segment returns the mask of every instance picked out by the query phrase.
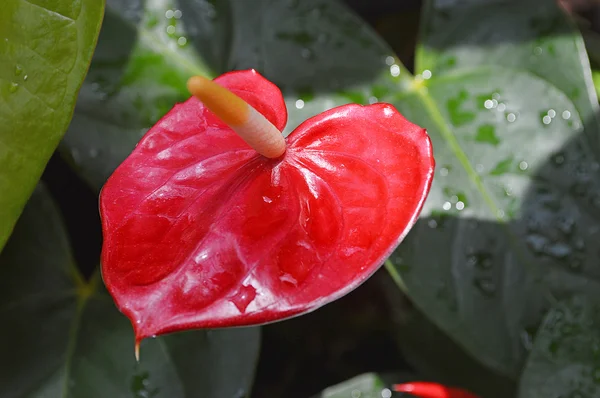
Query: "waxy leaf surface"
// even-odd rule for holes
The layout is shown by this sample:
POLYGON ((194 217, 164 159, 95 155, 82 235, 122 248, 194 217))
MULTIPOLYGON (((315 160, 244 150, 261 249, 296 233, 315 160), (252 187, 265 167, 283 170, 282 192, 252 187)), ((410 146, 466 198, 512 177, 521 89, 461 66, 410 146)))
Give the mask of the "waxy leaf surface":
POLYGON ((42 1, 2 0, 0 9, 0 193, 0 251, 6 242, 25 204, 69 124, 79 89, 85 76, 94 50, 104 11, 104 0, 66 0, 42 1))
MULTIPOLYGON (((399 243, 415 221, 429 188, 433 166, 432 149, 425 130, 409 122, 389 104, 348 105, 332 109, 301 124, 287 139, 288 150, 280 159, 272 160, 259 156, 196 99, 192 98, 182 104, 178 104, 145 135, 131 155, 112 175, 101 192, 101 210, 105 239, 102 261, 104 279, 119 307, 132 320, 138 338, 194 327, 216 327, 265 323, 312 310, 349 292, 372 274, 399 243)), ((266 117, 279 129, 283 129, 287 118, 284 101, 279 89, 253 70, 225 74, 215 80, 241 97, 266 117)))

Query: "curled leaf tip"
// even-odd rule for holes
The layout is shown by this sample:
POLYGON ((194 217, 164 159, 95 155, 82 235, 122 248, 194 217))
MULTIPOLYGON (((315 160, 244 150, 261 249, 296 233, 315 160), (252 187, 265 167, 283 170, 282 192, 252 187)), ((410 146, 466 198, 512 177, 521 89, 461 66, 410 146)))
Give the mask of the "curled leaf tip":
POLYGON ((277 158, 283 155, 286 149, 285 139, 279 130, 264 116, 241 98, 226 88, 221 86, 213 81, 201 76, 192 76, 186 84, 191 94, 199 100, 222 121, 230 127, 250 146, 259 153, 268 158, 277 158))

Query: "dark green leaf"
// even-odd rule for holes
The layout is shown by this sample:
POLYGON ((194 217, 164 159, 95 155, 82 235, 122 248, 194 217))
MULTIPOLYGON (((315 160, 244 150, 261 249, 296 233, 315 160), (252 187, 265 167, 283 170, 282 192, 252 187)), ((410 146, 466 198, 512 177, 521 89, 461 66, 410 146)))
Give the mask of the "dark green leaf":
POLYGON ((177 102, 189 97, 185 87, 186 78, 196 74, 213 77, 229 70, 254 68, 277 84, 284 92, 290 115, 286 134, 308 117, 334 106, 350 102, 367 103, 390 92, 401 77, 391 77, 390 71, 397 76, 401 69, 389 50, 366 25, 338 3, 327 0, 268 0, 257 2, 230 0, 211 2, 203 0, 160 0, 148 1, 143 8, 138 1, 128 0, 129 8, 124 12, 121 0, 109 0, 104 24, 90 72, 82 90, 73 121, 62 147, 87 181, 98 190, 118 164, 127 156, 144 133, 177 102))
POLYGON ((103 291, 98 273, 90 282, 83 281, 74 266, 64 228, 56 209, 45 190, 39 187, 31 198, 0 260, 0 314, 4 324, 0 331, 0 395, 4 398, 45 397, 51 398, 78 397, 174 397, 241 398, 247 394, 251 385, 259 344, 259 328, 244 328, 221 331, 201 331, 175 334, 143 342, 141 349, 141 363, 137 366, 133 354, 134 339, 131 325, 116 309, 110 297, 103 291))
POLYGON ((569 25, 553 0, 521 3, 502 1, 439 2, 430 3, 425 13, 423 37, 419 50, 413 89, 384 99, 393 102, 406 117, 427 129, 432 139, 437 165, 436 176, 420 220, 388 265, 416 305, 475 358, 493 369, 512 377, 517 377, 531 346, 532 335, 552 300, 575 291, 599 289, 600 254, 596 248, 600 208, 599 168, 596 157, 598 124, 595 114, 597 103, 581 38, 569 25))
POLYGON ((10 235, 16 221, 42 173, 46 164, 66 130, 72 115, 78 92, 84 78, 92 56, 103 15, 104 0, 69 0, 43 1, 3 0, 0 10, 0 125, 0 224, 0 251, 10 235))
POLYGON ((556 304, 549 312, 536 336, 535 342, 520 382, 519 398, 572 397, 596 397, 600 395, 600 296, 596 295, 577 296, 556 304))
POLYGON ((402 356, 419 376, 418 380, 426 380, 435 381, 446 385, 462 387, 482 397, 489 398, 499 398, 514 397, 516 393, 516 382, 507 377, 499 374, 483 366, 430 321, 419 311, 412 304, 405 295, 395 284, 391 279, 382 280, 381 288, 393 305, 390 322, 396 341, 402 352, 402 356))

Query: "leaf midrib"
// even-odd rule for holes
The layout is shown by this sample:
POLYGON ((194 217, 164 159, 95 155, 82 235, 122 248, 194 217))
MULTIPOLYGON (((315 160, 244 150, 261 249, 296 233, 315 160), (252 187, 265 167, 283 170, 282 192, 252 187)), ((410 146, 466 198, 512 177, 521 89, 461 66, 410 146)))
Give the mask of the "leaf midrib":
POLYGON ((433 98, 427 93, 425 86, 416 90, 417 97, 421 100, 434 123, 437 124, 438 131, 444 139, 466 172, 471 182, 476 186, 484 200, 496 218, 501 223, 505 222, 503 218, 500 214, 500 210, 491 196, 485 187, 481 178, 471 164, 466 154, 460 145, 454 134, 449 127, 433 98))
MULTIPOLYGON (((159 54, 167 54, 171 57, 175 64, 181 67, 191 74, 196 75, 201 75, 210 78, 216 77, 214 73, 207 65, 196 65, 178 52, 163 43, 162 39, 144 26, 143 25, 144 17, 147 10, 144 5, 142 18, 138 24, 133 23, 130 19, 125 18, 122 13, 115 12, 110 6, 106 6, 106 11, 118 17, 126 24, 136 31, 139 32, 140 42, 142 42, 151 49, 159 54)), ((200 63, 200 59, 196 60, 200 63)), ((201 58, 198 53, 198 58, 201 58)))

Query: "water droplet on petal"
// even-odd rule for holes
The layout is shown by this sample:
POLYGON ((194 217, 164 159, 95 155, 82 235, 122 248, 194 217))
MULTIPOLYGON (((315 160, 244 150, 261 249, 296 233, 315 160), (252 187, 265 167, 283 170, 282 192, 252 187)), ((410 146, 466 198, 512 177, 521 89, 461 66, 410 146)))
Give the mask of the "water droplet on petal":
POLYGON ((242 285, 236 294, 229 299, 237 308, 241 313, 244 313, 249 304, 255 299, 256 295, 256 289, 251 285, 246 286, 242 285))
POLYGON ((390 66, 390 74, 394 77, 396 77, 400 75, 400 68, 398 65, 394 64, 390 66))
POLYGON ((287 273, 285 273, 279 277, 280 281, 294 286, 295 288, 298 284, 298 283, 296 279, 291 275, 287 273))
POLYGON ((562 118, 566 120, 570 119, 571 115, 571 112, 567 110, 565 110, 562 114, 562 118))

